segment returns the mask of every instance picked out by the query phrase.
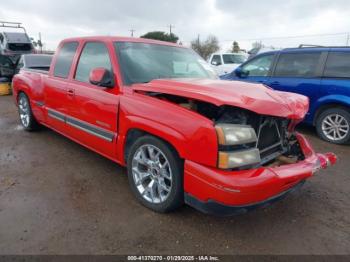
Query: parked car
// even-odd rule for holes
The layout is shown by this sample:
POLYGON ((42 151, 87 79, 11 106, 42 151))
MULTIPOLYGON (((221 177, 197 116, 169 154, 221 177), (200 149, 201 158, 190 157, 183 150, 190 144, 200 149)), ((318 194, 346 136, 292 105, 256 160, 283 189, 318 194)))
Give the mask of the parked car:
POLYGON ((15 73, 17 73, 22 69, 27 69, 38 70, 49 71, 53 55, 39 54, 30 54, 28 55, 22 55, 18 62, 16 66, 15 73))
POLYGON ((302 94, 308 97, 310 101, 310 107, 304 122, 311 125, 315 126, 319 137, 329 142, 340 144, 346 144, 350 142, 350 47, 301 47, 299 48, 290 48, 278 51, 268 52, 257 56, 243 64, 231 73, 222 77, 222 79, 262 83, 276 90, 292 92, 302 94))
POLYGON ((15 73, 15 65, 11 59, 8 56, 0 55, 0 77, 4 77, 12 79, 12 78, 15 73))
POLYGON ((21 26, 21 23, 5 22, 0 21, 0 27, 7 28, 13 28, 23 30, 23 32, 0 32, 0 54, 3 55, 9 56, 14 63, 16 63, 22 54, 28 54, 35 53, 35 49, 31 41, 26 32, 25 28, 21 26))
POLYGON ((210 56, 209 61, 213 68, 217 73, 219 76, 224 75, 231 72, 241 64, 246 61, 248 56, 246 54, 242 53, 215 53, 210 56))
POLYGON ((166 212, 177 208, 184 202, 204 212, 225 215, 240 213, 274 202, 299 187, 318 170, 337 162, 333 153, 316 154, 305 137, 294 131, 294 126, 304 118, 308 107, 308 99, 301 95, 276 91, 262 85, 218 80, 209 65, 191 49, 171 43, 139 38, 104 37, 69 38, 61 42, 48 72, 23 69, 13 79, 13 96, 19 111, 20 120, 25 130, 34 131, 40 124, 50 128, 126 167, 131 190, 142 204, 156 212, 166 212))

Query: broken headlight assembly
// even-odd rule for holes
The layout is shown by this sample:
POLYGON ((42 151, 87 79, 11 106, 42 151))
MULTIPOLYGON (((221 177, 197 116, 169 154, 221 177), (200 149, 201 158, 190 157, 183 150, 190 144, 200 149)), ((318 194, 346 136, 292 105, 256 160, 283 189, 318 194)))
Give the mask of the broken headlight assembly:
POLYGON ((252 127, 248 125, 228 124, 217 124, 215 127, 218 139, 219 147, 233 148, 230 146, 234 146, 235 150, 233 151, 229 150, 221 151, 220 149, 218 156, 218 167, 222 169, 228 169, 237 168, 241 167, 260 163, 260 153, 258 148, 256 148, 256 144, 258 139, 255 131, 252 127), (248 147, 244 145, 248 145, 251 144, 252 146, 248 147))

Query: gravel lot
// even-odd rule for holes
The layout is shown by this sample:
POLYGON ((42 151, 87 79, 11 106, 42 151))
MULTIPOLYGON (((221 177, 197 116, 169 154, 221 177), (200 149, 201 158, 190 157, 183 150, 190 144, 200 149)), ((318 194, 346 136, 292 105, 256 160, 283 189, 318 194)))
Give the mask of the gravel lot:
POLYGON ((0 97, 0 254, 7 254, 202 254, 350 254, 350 161, 350 147, 333 145, 320 141, 315 135, 313 129, 303 127, 299 130, 308 136, 317 150, 321 152, 333 151, 340 157, 338 164, 310 179, 300 191, 265 209, 260 209, 244 215, 227 218, 221 218, 208 216, 186 206, 171 214, 156 214, 143 207, 134 199, 128 186, 125 169, 52 131, 47 129, 34 133, 24 132, 19 124, 17 113, 11 97, 0 97))

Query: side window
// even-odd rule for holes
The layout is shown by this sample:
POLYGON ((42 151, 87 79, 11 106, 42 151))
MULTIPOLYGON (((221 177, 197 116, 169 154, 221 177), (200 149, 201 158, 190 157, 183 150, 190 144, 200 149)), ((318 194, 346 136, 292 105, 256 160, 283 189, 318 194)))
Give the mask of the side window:
POLYGON ((54 66, 54 76, 63 78, 67 78, 70 71, 70 70, 75 53, 78 46, 78 42, 67 42, 69 43, 65 43, 58 53, 56 62, 54 66))
POLYGON ((213 65, 217 65, 217 66, 222 64, 221 60, 221 56, 219 55, 215 55, 212 57, 211 64, 213 65))
POLYGON ((111 70, 112 68, 108 51, 104 43, 90 42, 85 45, 80 57, 77 68, 76 72, 75 79, 82 82, 89 82, 89 77, 91 70, 98 67, 102 67, 106 69, 111 70))
POLYGON ((311 53, 291 53, 281 54, 277 63, 275 71, 274 76, 281 77, 302 77, 306 78, 309 77, 315 77, 321 54, 320 52, 313 52, 311 53))
POLYGON ((248 62, 243 66, 242 67, 242 71, 245 75, 250 76, 267 76, 271 66, 273 60, 274 54, 269 54, 271 55, 266 55, 259 57, 256 58, 248 62))
POLYGON ((350 52, 330 52, 327 59, 326 66, 324 72, 324 77, 333 77, 346 78, 350 78, 350 52))

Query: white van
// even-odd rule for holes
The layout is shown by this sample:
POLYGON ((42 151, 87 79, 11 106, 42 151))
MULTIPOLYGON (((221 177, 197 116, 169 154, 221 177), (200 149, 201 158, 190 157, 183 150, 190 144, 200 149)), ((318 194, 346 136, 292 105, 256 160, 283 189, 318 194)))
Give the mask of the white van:
POLYGON ((231 72, 241 64, 247 60, 248 56, 244 53, 215 53, 210 56, 209 61, 209 62, 213 68, 217 73, 219 76, 227 74, 231 72))

